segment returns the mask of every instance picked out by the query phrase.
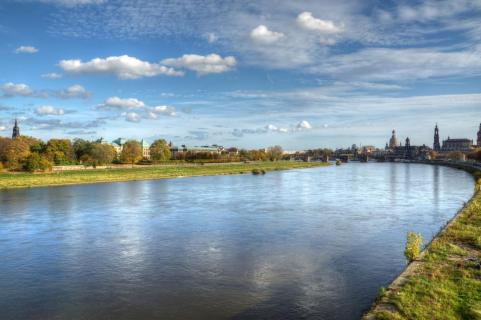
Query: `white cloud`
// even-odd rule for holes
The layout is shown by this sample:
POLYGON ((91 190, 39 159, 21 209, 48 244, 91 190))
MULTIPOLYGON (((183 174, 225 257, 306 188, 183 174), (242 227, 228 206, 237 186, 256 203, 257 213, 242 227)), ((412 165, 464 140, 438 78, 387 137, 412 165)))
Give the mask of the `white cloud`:
POLYGON ((65 89, 60 91, 58 94, 58 96, 65 99, 72 98, 81 98, 86 99, 90 97, 91 93, 86 90, 85 88, 80 85, 76 84, 78 85, 73 85, 65 89))
POLYGON ((259 25, 259 26, 253 29, 250 34, 251 39, 258 42, 267 43, 271 43, 275 42, 284 37, 284 34, 280 32, 277 32, 269 30, 265 25, 259 25))
POLYGON ((103 104, 98 107, 103 108, 107 108, 128 109, 137 109, 144 108, 146 104, 142 101, 135 98, 127 98, 125 99, 117 97, 110 97, 103 104))
POLYGON ((127 112, 129 113, 124 113, 126 121, 130 122, 134 122, 136 123, 140 122, 142 117, 137 113, 135 112, 127 112))
POLYGON ((156 106, 152 108, 151 107, 151 112, 155 114, 162 114, 171 116, 175 116, 176 115, 175 108, 170 106, 162 105, 160 106, 156 106))
POLYGON ((5 131, 7 129, 6 126, 0 125, 0 131, 5 131))
POLYGON ((86 62, 77 59, 71 60, 60 60, 59 65, 65 72, 73 74, 112 74, 116 76, 120 79, 136 79, 144 77, 152 77, 160 75, 175 76, 182 76, 183 72, 161 65, 140 60, 134 57, 126 55, 120 56, 113 56, 105 58, 96 58, 86 62))
POLYGON ((1 86, 0 88, 2 91, 4 96, 10 97, 19 96, 31 96, 35 93, 33 91, 28 85, 24 84, 17 84, 10 82, 8 82, 1 86))
POLYGON ((48 73, 46 74, 42 74, 41 77, 47 79, 55 80, 63 78, 62 77, 62 75, 57 73, 48 73))
POLYGON ((312 129, 312 128, 311 124, 308 121, 305 120, 301 121, 301 122, 297 124, 296 129, 301 130, 307 130, 312 129))
POLYGON ((381 81, 385 80, 398 81, 421 79, 446 76, 461 76, 478 75, 481 71, 481 45, 473 49, 462 51, 440 51, 436 49, 406 49, 372 48, 364 49, 353 53, 335 56, 325 59, 315 67, 311 67, 310 70, 316 73, 326 74, 338 79, 349 79, 349 81, 381 81))
POLYGON ((64 115, 65 113, 64 109, 58 108, 52 107, 54 106, 44 105, 46 106, 41 106, 37 108, 36 107, 35 113, 37 113, 39 115, 64 115))
POLYGON ((278 127, 272 124, 270 124, 265 126, 265 130, 268 132, 269 131, 283 133, 288 133, 289 130, 285 128, 278 127))
POLYGON ((32 46, 20 46, 14 51, 17 53, 27 53, 31 54, 36 53, 39 51, 38 49, 32 46))
POLYGON ((223 58, 217 54, 210 54, 205 56, 194 54, 186 54, 179 58, 164 59, 162 63, 168 66, 180 68, 183 68, 197 72, 199 75, 203 75, 211 73, 221 73, 229 71, 236 65, 236 59, 232 56, 228 56, 223 58))
POLYGON ((342 32, 342 27, 336 26, 333 21, 328 20, 324 20, 313 17, 312 12, 305 11, 298 15, 297 19, 297 23, 303 28, 309 30, 317 31, 321 33, 333 34, 342 32))

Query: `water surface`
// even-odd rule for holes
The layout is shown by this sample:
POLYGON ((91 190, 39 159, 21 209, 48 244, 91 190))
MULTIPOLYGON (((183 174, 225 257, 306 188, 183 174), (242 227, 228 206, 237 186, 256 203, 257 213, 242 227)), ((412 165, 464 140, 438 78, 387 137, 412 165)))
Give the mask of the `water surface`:
POLYGON ((269 173, 265 176, 237 175, 14 190, 0 192, 0 301, 1 319, 296 319, 357 319, 373 300, 379 290, 404 268, 403 247, 407 231, 417 231, 429 240, 473 194, 473 180, 467 173, 450 168, 411 164, 375 163, 347 165, 269 173))

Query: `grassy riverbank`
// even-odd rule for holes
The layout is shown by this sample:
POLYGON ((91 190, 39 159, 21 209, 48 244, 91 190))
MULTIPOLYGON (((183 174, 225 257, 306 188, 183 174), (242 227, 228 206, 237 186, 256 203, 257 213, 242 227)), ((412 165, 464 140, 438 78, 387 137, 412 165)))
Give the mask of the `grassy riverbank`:
POLYGON ((481 319, 481 194, 480 190, 481 177, 479 171, 474 173, 477 182, 476 191, 472 199, 433 241, 428 246, 418 260, 410 264, 407 268, 390 286, 367 315, 364 319, 481 319))
POLYGON ((192 165, 175 164, 177 165, 144 167, 89 170, 81 170, 34 174, 26 173, 0 173, 0 189, 24 188, 33 187, 53 186, 77 184, 113 182, 122 181, 141 180, 196 176, 251 173, 255 169, 268 171, 315 167, 326 165, 325 163, 313 162, 300 162, 279 161, 275 162, 233 163, 222 164, 192 165))

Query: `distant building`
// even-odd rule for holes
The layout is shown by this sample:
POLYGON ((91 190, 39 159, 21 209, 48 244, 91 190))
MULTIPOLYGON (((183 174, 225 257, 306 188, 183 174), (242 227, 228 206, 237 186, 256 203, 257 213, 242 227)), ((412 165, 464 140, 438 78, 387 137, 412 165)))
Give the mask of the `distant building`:
POLYGON ((393 149, 397 147, 398 145, 397 139, 396 136, 395 130, 393 130, 392 133, 392 135, 389 141, 389 148, 393 149))
POLYGON ((440 149, 444 152, 469 152, 473 147, 473 140, 465 139, 452 139, 448 137, 448 139, 443 141, 442 149, 440 149))
POLYGON ((20 130, 18 124, 17 119, 15 119, 15 123, 13 129, 12 135, 12 139, 15 139, 20 136, 20 130))
POLYGON ((481 146, 481 124, 480 124, 478 133, 477 134, 477 147, 480 148, 481 146))
MULTIPOLYGON (((128 140, 124 138, 119 138, 113 141, 112 140, 112 145, 115 149, 117 153, 117 155, 120 155, 123 149, 124 144, 128 141, 128 140)), ((150 159, 150 145, 146 141, 142 139, 139 143, 140 143, 142 150, 142 156, 147 159, 150 159)))
POLYGON ((437 152, 441 151, 441 148, 439 134, 439 130, 437 124, 437 122, 434 131, 434 135, 433 150, 437 152))

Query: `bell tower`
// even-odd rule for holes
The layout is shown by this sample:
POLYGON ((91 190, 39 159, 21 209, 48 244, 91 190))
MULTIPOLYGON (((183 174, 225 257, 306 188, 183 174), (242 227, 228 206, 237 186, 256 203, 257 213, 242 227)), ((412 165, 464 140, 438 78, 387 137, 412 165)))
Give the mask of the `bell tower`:
POLYGON ((439 130, 437 124, 438 123, 436 123, 434 131, 434 135, 433 150, 436 151, 440 151, 441 149, 439 135, 439 130))

